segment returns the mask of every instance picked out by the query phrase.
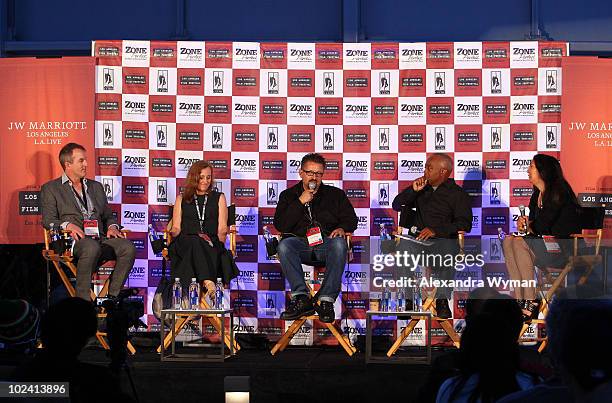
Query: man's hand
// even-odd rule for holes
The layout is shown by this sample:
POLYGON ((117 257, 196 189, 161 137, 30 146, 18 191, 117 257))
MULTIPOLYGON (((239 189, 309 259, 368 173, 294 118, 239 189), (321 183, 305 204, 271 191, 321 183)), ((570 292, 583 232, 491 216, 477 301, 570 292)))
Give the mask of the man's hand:
POLYGON ((336 228, 329 236, 329 238, 341 237, 345 237, 345 233, 344 229, 340 228, 336 228))
POLYGON ((419 240, 426 240, 432 237, 435 237, 436 234, 435 231, 434 231, 428 227, 427 227, 423 229, 417 237, 416 239, 419 240))
POLYGON ((116 226, 111 226, 107 231, 107 238, 125 238, 125 234, 124 234, 119 230, 118 230, 116 226))
POLYGON ((427 181, 424 176, 417 179, 413 182, 412 187, 415 192, 417 192, 421 190, 427 185, 427 181))
POLYGON ((305 190, 299 198, 300 201, 303 205, 312 201, 313 200, 315 191, 313 190, 307 189, 309 190, 305 190))
POLYGON ((77 241, 85 237, 84 231, 79 227, 72 223, 69 223, 66 227, 65 229, 70 232, 70 236, 76 241, 77 241))

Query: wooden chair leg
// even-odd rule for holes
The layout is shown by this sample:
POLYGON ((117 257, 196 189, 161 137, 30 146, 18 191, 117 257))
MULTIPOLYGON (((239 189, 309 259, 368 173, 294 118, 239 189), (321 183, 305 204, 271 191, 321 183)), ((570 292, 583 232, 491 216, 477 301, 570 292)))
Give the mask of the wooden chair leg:
POLYGON ((96 335, 96 337, 99 342, 105 350, 110 350, 110 347, 105 338, 106 334, 107 333, 97 332, 96 335))
POLYGON ((293 322, 287 330, 281 337, 274 346, 271 351, 271 354, 274 355, 279 351, 283 351, 297 332, 305 322, 307 318, 300 318, 302 319, 297 319, 293 321, 293 322))
MULTIPOLYGON (((193 317, 190 316, 186 317, 179 317, 175 324, 175 328, 174 331, 176 337, 182 328, 186 325, 188 321, 192 319, 192 318, 193 317)), ((172 339, 172 333, 170 330, 166 336, 162 342, 163 342, 164 349, 167 349, 172 339)), ((157 349, 157 352, 161 354, 162 346, 160 343, 160 345, 157 349)), ((161 323, 162 327, 165 324, 161 323)))
MULTIPOLYGON (((216 317, 203 317, 203 320, 207 322, 216 329, 216 330, 220 335, 221 333, 221 328, 223 325, 220 319, 216 317)), ((228 333, 226 331, 224 339, 224 343, 227 347, 231 349, 231 339, 228 333)), ((234 338, 234 350, 236 351, 240 350, 240 347, 234 338)))
POLYGON ((52 261, 53 264, 62 282, 66 288, 68 292, 68 294, 73 298, 76 294, 75 290, 70 281, 70 280, 63 269, 61 267, 60 263, 56 261, 52 261))
POLYGON ((386 354, 389 358, 390 357, 395 354, 400 347, 403 342, 410 334, 418 323, 420 319, 412 318, 404 329, 400 334, 386 354))
POLYGON ((340 332, 334 323, 326 323, 326 325, 331 332, 338 341, 339 343, 347 353, 351 357, 356 351, 355 347, 351 343, 347 336, 340 332))
POLYGON ((461 347, 460 346, 460 338, 448 320, 439 320, 438 322, 440 325, 451 339, 453 341, 453 345, 457 348, 461 347))

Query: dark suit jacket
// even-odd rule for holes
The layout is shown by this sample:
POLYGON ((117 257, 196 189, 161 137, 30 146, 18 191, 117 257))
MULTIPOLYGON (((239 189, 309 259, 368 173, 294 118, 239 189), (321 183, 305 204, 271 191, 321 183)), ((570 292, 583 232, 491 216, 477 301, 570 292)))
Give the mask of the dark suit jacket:
MULTIPOLYGON (((55 228, 59 229, 61 224, 65 222, 69 222, 83 228, 83 215, 77 203, 69 182, 62 184, 62 176, 44 184, 41 189, 41 201, 43 224, 45 228, 49 229, 52 222, 55 228)), ((113 216, 104 191, 102 184, 94 180, 87 179, 87 186, 88 200, 93 203, 94 208, 93 219, 98 219, 100 234, 105 235, 108 227, 113 224, 118 224, 116 219, 113 216)))

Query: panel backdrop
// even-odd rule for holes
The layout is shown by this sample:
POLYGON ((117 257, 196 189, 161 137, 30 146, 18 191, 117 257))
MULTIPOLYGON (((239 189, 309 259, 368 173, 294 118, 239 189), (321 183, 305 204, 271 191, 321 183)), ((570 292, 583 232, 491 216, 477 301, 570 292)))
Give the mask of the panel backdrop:
MULTIPOLYGON (((472 249, 481 249, 487 263, 485 270, 469 269, 457 273, 457 278, 506 275, 500 246, 496 239, 497 227, 513 232, 519 204, 527 205, 532 190, 525 173, 533 155, 539 151, 559 155, 561 134, 560 120, 562 85, 561 59, 569 51, 566 43, 539 42, 441 43, 260 43, 97 41, 92 45, 96 63, 96 178, 105 185, 109 201, 124 225, 130 229, 138 250, 136 265, 129 279, 129 286, 140 287, 150 315, 150 301, 161 274, 161 259, 150 251, 145 230, 150 222, 161 232, 169 218, 169 211, 193 161, 203 159, 213 162, 218 187, 235 206, 239 236, 237 260, 242 273, 226 296, 238 315, 234 329, 243 332, 260 332, 276 337, 289 325, 278 319, 286 304, 287 290, 278 262, 266 259, 261 235, 263 225, 271 225, 278 194, 298 180, 299 161, 306 152, 320 152, 328 159, 324 181, 344 189, 357 211, 359 225, 354 238, 355 258, 345 271, 342 296, 336 303, 336 313, 346 333, 363 335, 369 296, 379 290, 371 284, 370 254, 377 252, 378 225, 394 226, 398 216, 389 206, 394 196, 421 175, 428 153, 445 152, 454 157, 454 177, 471 194, 473 205, 472 249)), ((328 331, 311 322, 294 340, 295 344, 334 343, 328 331)), ((466 290, 457 290, 453 297, 455 325, 461 327, 466 290)), ((377 327, 380 334, 395 334, 405 323, 385 320, 377 327)), ((426 335, 422 327, 407 343, 422 344, 426 335)), ((446 342, 441 329, 434 325, 434 342, 446 342)), ((306 276, 316 282, 318 271, 306 267, 306 276)), ((151 330, 159 327, 152 315, 147 317, 151 330)))

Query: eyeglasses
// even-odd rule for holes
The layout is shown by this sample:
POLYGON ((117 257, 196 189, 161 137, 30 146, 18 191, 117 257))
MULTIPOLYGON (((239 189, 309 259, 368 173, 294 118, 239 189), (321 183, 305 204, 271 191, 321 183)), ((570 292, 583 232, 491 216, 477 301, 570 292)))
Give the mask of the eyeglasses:
POLYGON ((317 177, 322 177, 324 173, 323 172, 319 172, 307 170, 303 170, 303 171, 307 176, 312 177, 316 176, 317 177))

